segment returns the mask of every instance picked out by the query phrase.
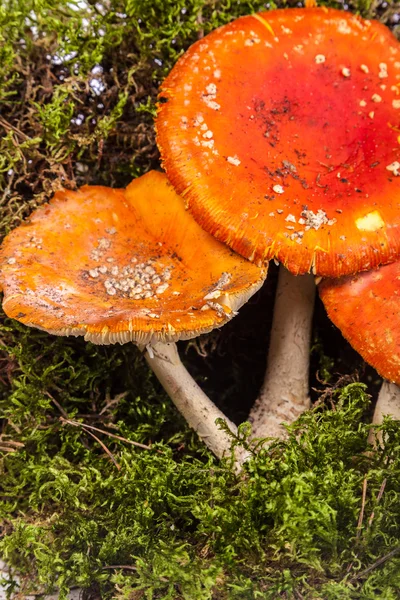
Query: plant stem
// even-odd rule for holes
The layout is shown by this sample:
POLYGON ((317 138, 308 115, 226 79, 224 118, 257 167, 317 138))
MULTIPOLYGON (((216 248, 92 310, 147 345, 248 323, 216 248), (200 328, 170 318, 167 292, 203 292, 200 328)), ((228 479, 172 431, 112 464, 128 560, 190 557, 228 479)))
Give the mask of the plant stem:
POLYGON ((309 360, 312 320, 316 286, 313 275, 309 274, 297 276, 292 275, 281 264, 275 301, 274 313, 268 357, 268 364, 264 381, 259 397, 249 415, 249 419, 253 427, 253 437, 285 437, 285 430, 281 424, 282 422, 291 423, 310 406, 309 391, 309 360))
POLYGON ((157 343, 152 348, 152 353, 146 352, 145 357, 147 362, 179 411, 184 416, 190 427, 194 429, 201 439, 218 458, 229 455, 233 438, 225 431, 220 429, 215 423, 216 419, 220 418, 225 420, 229 429, 236 436, 238 428, 221 412, 201 389, 181 362, 175 343, 157 343))
MULTIPOLYGON (((384 380, 380 391, 378 397, 373 417, 372 423, 375 425, 380 425, 383 421, 383 417, 386 415, 390 415, 396 420, 400 420, 400 388, 395 384, 388 381, 384 380)), ((375 434, 374 429, 371 429, 368 440, 373 446, 378 444, 382 447, 384 446, 382 433, 375 434)))

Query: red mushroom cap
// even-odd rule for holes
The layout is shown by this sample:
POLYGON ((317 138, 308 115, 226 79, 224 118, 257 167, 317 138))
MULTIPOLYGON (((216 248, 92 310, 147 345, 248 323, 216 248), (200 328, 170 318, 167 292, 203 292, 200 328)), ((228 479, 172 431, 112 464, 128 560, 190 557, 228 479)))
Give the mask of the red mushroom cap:
POLYGON ((266 273, 230 250, 203 230, 184 208, 183 200, 175 192, 163 174, 153 171, 131 183, 125 191, 96 186, 86 186, 77 192, 67 191, 57 192, 51 202, 35 211, 27 222, 14 230, 6 237, 0 249, 0 284, 4 292, 3 307, 7 315, 29 325, 60 335, 85 335, 85 339, 101 344, 134 341, 142 344, 190 338, 225 324, 263 283, 266 273))
POLYGON ((338 276, 364 270, 395 259, 400 250, 400 44, 385 26, 341 11, 317 8, 279 10, 246 16, 218 29, 193 45, 179 61, 162 85, 156 126, 163 164, 170 180, 202 227, 243 255, 258 264, 275 257, 295 274, 312 270, 321 275, 338 276))
POLYGON ((364 359, 376 369, 381 376, 400 385, 400 261, 389 265, 383 266, 376 270, 358 274, 335 280, 324 279, 319 286, 319 292, 329 317, 341 331, 343 335, 364 359))

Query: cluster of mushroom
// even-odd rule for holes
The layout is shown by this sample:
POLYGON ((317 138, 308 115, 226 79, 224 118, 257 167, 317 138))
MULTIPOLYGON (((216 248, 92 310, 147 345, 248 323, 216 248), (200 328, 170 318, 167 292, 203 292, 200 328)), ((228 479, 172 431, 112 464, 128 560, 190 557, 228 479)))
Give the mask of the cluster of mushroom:
MULTIPOLYGON (((157 124, 159 144, 167 176, 184 199, 195 218, 205 229, 245 257, 260 265, 272 257, 283 265, 278 287, 266 378, 260 395, 250 415, 254 436, 282 435, 281 422, 293 420, 308 404, 308 357, 314 285, 313 278, 304 274, 311 271, 318 279, 346 277, 396 260, 400 252, 400 44, 384 26, 346 13, 323 8, 282 10, 248 16, 219 29, 196 44, 183 56, 162 86, 157 124)), ((390 371, 373 362, 383 376, 400 383, 400 369, 390 371)), ((357 329, 360 338, 376 321, 369 312, 363 327, 357 329)), ((323 280, 321 297, 325 301, 329 287, 345 286, 323 280)), ((332 319, 347 307, 336 302, 332 319)), ((364 303, 361 297, 353 303, 353 310, 364 303)))
MULTIPOLYGON (((125 190, 96 186, 85 186, 76 192, 67 190, 56 193, 49 204, 38 208, 25 223, 11 232, 4 240, 0 250, 0 283, 4 291, 3 307, 7 315, 24 323, 58 335, 84 335, 86 340, 99 344, 135 342, 146 351, 147 360, 174 401, 189 422, 219 456, 228 450, 232 438, 215 427, 215 419, 225 417, 206 397, 182 365, 173 342, 177 340, 191 338, 225 324, 264 282, 267 271, 239 256, 202 229, 185 209, 183 200, 172 188, 164 174, 153 171, 133 181, 125 190)), ((228 424, 235 431, 233 423, 228 424)))
MULTIPOLYGON (((161 87, 156 129, 165 175, 154 171, 132 182, 125 191, 89 186, 77 192, 58 192, 49 205, 34 212, 29 222, 7 236, 0 251, 0 280, 4 293, 4 309, 9 316, 52 333, 80 335, 96 343, 133 342, 147 348, 146 358, 172 399, 218 457, 228 451, 231 438, 214 424, 217 417, 224 417, 198 387, 179 361, 174 341, 191 337, 225 324, 263 283, 270 258, 282 262, 264 387, 250 415, 254 437, 282 435, 281 421, 293 421, 308 405, 308 361, 315 279, 351 276, 338 284, 325 279, 320 286, 323 300, 333 306, 335 291, 351 287, 350 296, 366 310, 366 318, 372 321, 367 304, 358 297, 365 281, 383 279, 386 266, 368 276, 353 275, 397 260, 400 247, 400 44, 385 27, 342 11, 315 8, 278 10, 244 17, 218 29, 193 45, 180 59, 161 87)), ((400 360, 394 334, 387 349, 395 355, 390 373, 371 360, 382 375, 400 383, 400 360)), ((341 297, 329 312, 333 321, 342 312, 341 297)), ((394 285, 391 310, 396 312, 397 291, 394 285)))

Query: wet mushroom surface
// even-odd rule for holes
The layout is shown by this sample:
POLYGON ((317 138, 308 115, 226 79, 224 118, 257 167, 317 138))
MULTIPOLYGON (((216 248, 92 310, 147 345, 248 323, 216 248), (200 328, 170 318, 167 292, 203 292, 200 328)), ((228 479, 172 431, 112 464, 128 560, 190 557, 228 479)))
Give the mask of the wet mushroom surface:
POLYGON ((368 269, 394 259, 400 250, 400 146, 398 141, 400 118, 400 46, 391 32, 379 23, 336 10, 322 9, 290 9, 246 16, 218 29, 193 45, 178 62, 162 85, 157 123, 158 143, 167 175, 201 226, 249 259, 259 263, 275 257, 295 274, 313 271, 321 275, 338 276, 368 269))

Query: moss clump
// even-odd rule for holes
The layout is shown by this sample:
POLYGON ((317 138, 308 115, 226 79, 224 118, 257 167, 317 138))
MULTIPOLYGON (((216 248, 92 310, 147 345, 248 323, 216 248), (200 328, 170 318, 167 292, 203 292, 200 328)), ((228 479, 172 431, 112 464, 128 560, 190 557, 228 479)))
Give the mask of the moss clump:
MULTIPOLYGON (((147 370, 134 346, 99 348, 80 340, 55 338, 38 331, 31 331, 2 317, 0 332, 0 555, 21 574, 20 596, 59 587, 63 598, 71 585, 82 585, 92 597, 142 599, 202 599, 305 598, 397 598, 400 586, 399 483, 399 427, 388 420, 384 425, 386 449, 367 454, 368 425, 363 424, 369 401, 363 383, 335 383, 316 410, 304 416, 292 429, 287 443, 279 443, 253 457, 240 480, 233 475, 229 461, 218 464, 186 427, 147 370)), ((106 2, 11 0, 0 7, 0 188, 0 234, 4 234, 60 186, 75 187, 85 183, 123 186, 134 176, 158 165, 152 120, 158 84, 181 53, 196 39, 234 18, 255 10, 294 5, 290 2, 191 0, 110 0, 106 2)), ((350 2, 350 8, 394 25, 395 3, 350 2)), ((333 364, 324 357, 326 372, 335 372, 333 364)), ((226 403, 232 391, 228 388, 220 393, 226 403)), ((322 340, 319 355, 329 355, 322 340)), ((243 337, 230 344, 243 348, 243 337)), ((265 346, 259 352, 262 372, 265 346)), ((246 442, 246 427, 241 428, 241 436, 246 442)))
POLYGON ((52 340, 43 353, 43 334, 21 330, 5 336, 4 354, 11 358, 4 370, 12 379, 11 395, 2 397, 0 412, 4 420, 1 467, 1 528, 0 554, 23 573, 21 595, 60 587, 62 599, 73 584, 89 588, 104 598, 180 598, 194 600, 217 598, 395 598, 400 580, 400 555, 365 573, 377 560, 399 546, 400 492, 399 427, 388 420, 385 424, 386 448, 373 454, 366 453, 369 427, 361 422, 369 401, 362 384, 356 383, 331 391, 330 401, 301 418, 291 429, 289 440, 260 451, 248 464, 241 480, 234 477, 228 461, 219 464, 182 424, 144 367, 138 352, 131 346, 111 350, 74 340, 52 340), (148 448, 135 447, 130 442, 150 444, 148 448), (86 428, 89 424, 106 433, 86 428))

